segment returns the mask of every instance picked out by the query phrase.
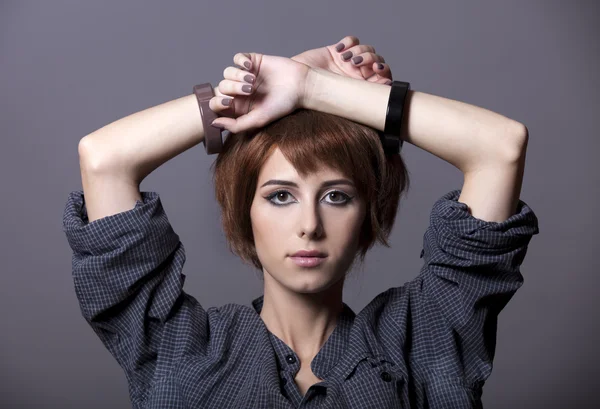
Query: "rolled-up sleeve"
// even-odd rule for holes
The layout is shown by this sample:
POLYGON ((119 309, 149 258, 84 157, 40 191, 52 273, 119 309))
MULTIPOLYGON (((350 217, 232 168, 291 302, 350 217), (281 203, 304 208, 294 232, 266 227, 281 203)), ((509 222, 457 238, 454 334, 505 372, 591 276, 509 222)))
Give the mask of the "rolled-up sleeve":
POLYGON ((435 296, 448 319, 454 327, 460 327, 468 324, 478 310, 485 308, 494 313, 499 313, 517 290, 521 287, 524 281, 520 268, 528 249, 528 245, 533 235, 539 233, 537 217, 529 206, 520 199, 516 213, 503 222, 490 222, 475 218, 470 213, 466 204, 457 201, 462 190, 453 190, 440 198, 433 206, 430 217, 430 224, 424 235, 423 246, 424 269, 422 274, 427 280, 425 289, 435 296))
MULTIPOLYGON (((76 294, 83 316, 126 373, 132 397, 141 396, 152 381, 162 371, 168 371, 170 349, 163 346, 165 342, 171 343, 172 339, 163 340, 166 324, 180 309, 185 294, 182 289, 186 276, 181 273, 185 260, 185 250, 178 236, 174 231, 164 211, 158 194, 154 192, 141 192, 142 200, 138 200, 133 209, 88 222, 83 191, 73 191, 69 195, 64 212, 63 228, 72 251, 72 272, 76 294)), ((203 312, 201 305, 196 305, 196 312, 203 312)))
POLYGON ((430 224, 424 235, 422 256, 424 260, 424 266, 418 278, 421 282, 422 292, 430 305, 444 317, 449 327, 448 332, 452 334, 454 347, 450 353, 457 354, 456 359, 443 360, 448 357, 440 356, 438 362, 460 362, 464 372, 464 377, 470 385, 482 385, 491 372, 496 340, 497 316, 524 282, 520 267, 525 257, 531 237, 539 232, 537 218, 532 209, 520 199, 516 213, 503 222, 491 222, 472 217, 465 203, 457 202, 462 190, 453 190, 440 198, 433 206, 430 217, 430 224))

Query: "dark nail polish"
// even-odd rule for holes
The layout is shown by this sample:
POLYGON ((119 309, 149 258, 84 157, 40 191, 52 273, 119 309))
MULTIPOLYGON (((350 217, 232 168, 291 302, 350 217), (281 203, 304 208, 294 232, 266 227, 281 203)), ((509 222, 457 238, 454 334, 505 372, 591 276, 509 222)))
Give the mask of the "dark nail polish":
POLYGON ((247 93, 251 93, 252 89, 252 86, 248 85, 244 85, 242 88, 242 91, 247 93))
POLYGON ((380 70, 384 69, 384 65, 380 63, 378 63, 378 67, 380 70))
POLYGON ((245 60, 244 65, 247 69, 250 69, 251 65, 250 66, 250 62, 246 61, 245 60))
POLYGON ((354 64, 358 64, 362 62, 363 61, 363 57, 361 56, 357 56, 352 59, 352 60, 354 64))
POLYGON ((248 74, 244 76, 244 80, 249 83, 254 83, 254 78, 253 76, 248 74))
POLYGON ((222 104, 226 106, 229 106, 232 100, 231 98, 226 98, 222 100, 222 104))
POLYGON ((344 44, 342 43, 340 43, 336 45, 336 51, 339 52, 344 49, 344 44))
POLYGON ((353 55, 351 51, 348 51, 343 54, 342 55, 343 60, 345 61, 349 60, 352 56, 353 55))

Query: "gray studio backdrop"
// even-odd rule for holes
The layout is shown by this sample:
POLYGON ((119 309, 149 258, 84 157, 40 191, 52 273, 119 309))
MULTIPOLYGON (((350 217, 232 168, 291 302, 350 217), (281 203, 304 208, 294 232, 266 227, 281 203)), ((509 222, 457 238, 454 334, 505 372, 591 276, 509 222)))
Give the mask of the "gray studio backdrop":
MULTIPOLYGON (((591 408, 600 403, 592 386, 598 384, 598 241, 599 146, 598 129, 600 98, 598 28, 600 9, 597 2, 522 1, 470 2, 345 1, 163 1, 95 2, 0 1, 0 101, 1 255, 3 266, 0 276, 0 408, 130 408, 125 375, 80 315, 71 277, 71 252, 62 229, 62 215, 69 191, 81 189, 77 145, 81 137, 121 117, 191 93, 192 85, 209 81, 216 85, 237 51, 252 51, 289 57, 304 50, 334 43, 349 34, 375 47, 391 66, 394 78, 411 82, 413 89, 485 107, 526 124, 530 133, 526 170, 521 198, 534 209, 540 223, 540 234, 533 237, 521 269, 526 281, 500 315, 494 371, 483 389, 485 408, 591 408)), ((254 272, 227 251, 208 169, 213 160, 200 144, 168 162, 144 180, 141 190, 159 192, 170 222, 186 246, 186 290, 207 307, 231 303, 247 304, 263 290, 254 272)), ((377 293, 415 278, 423 262, 419 255, 432 204, 446 192, 462 186, 462 175, 455 167, 407 143, 402 154, 410 170, 413 185, 400 209, 389 248, 373 248, 362 271, 355 271, 347 284, 344 300, 358 313, 377 293)))

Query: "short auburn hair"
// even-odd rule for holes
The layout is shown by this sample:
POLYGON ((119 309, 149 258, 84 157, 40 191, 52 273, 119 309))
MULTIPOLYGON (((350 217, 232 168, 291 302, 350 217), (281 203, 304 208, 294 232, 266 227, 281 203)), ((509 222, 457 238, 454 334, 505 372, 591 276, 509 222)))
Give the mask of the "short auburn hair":
POLYGON ((263 270, 255 248, 250 216, 250 210, 255 194, 259 173, 263 165, 277 147, 302 177, 324 166, 333 168, 350 178, 354 182, 359 195, 366 201, 366 215, 361 230, 359 244, 360 261, 364 262, 366 252, 378 241, 389 248, 388 239, 396 217, 400 197, 409 187, 408 173, 400 154, 385 155, 377 131, 367 126, 334 115, 313 110, 299 109, 290 114, 268 124, 264 127, 256 130, 230 134, 212 166, 215 194, 221 210, 221 220, 230 251, 240 257, 245 262, 263 270))

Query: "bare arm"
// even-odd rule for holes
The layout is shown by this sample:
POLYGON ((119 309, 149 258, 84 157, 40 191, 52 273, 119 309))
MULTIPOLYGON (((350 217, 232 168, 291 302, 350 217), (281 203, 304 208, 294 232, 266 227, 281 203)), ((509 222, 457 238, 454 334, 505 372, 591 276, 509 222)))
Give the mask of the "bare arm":
POLYGON ((165 162, 201 142, 204 137, 204 132, 198 105, 195 95, 191 94, 144 110, 130 115, 109 124, 86 136, 80 142, 80 154, 84 154, 90 166, 95 169, 110 167, 111 171, 116 171, 140 182, 149 174, 165 162))
POLYGON ((146 176, 170 159, 203 141, 204 131, 196 96, 192 94, 138 112, 111 123, 81 139, 79 145, 80 169, 89 222, 133 208, 137 200, 141 200, 139 185, 146 176))
MULTIPOLYGON (((518 122, 486 109, 458 101, 410 90, 407 96, 401 136, 403 140, 429 152, 453 165, 463 172, 465 180, 459 201, 467 204, 473 216, 488 221, 502 221, 514 214, 518 203, 524 170, 525 151, 528 137, 526 127, 518 122)), ((391 86, 355 80, 317 69, 311 69, 306 84, 303 107, 333 114, 358 122, 379 130, 384 130, 386 112, 391 86)))

